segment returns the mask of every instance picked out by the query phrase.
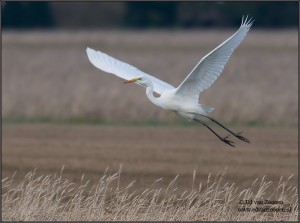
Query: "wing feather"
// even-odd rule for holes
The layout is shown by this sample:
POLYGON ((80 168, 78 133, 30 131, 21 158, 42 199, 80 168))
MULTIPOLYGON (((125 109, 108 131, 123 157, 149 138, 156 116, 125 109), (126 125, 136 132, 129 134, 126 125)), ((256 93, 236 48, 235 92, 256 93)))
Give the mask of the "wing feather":
POLYGON ((171 89, 174 89, 174 87, 167 83, 161 80, 143 72, 137 68, 112 57, 102 52, 93 50, 94 49, 88 48, 86 50, 89 59, 92 64, 99 69, 105 71, 105 72, 113 74, 123 79, 128 80, 139 77, 143 76, 147 76, 152 82, 153 84, 154 92, 159 93, 157 94, 162 94, 163 91, 171 89))
POLYGON ((214 83, 221 73, 230 56, 231 56, 233 52, 242 41, 245 37, 251 26, 253 22, 251 19, 247 20, 248 16, 246 19, 242 21, 241 25, 238 31, 233 35, 208 54, 204 57, 199 62, 181 84, 176 88, 176 94, 182 96, 191 98, 198 101, 199 95, 201 92, 208 88, 214 83))

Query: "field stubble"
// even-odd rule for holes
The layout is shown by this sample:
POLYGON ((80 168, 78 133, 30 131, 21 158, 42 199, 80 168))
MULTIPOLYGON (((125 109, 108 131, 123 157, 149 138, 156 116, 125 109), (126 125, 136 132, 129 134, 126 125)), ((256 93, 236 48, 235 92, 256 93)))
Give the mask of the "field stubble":
MULTIPOLYGON (((3 70, 3 118, 17 117, 34 118, 40 117, 63 118, 75 118, 111 120, 122 120, 126 119, 135 120, 155 119, 162 120, 177 120, 176 115, 157 108, 150 103, 144 94, 144 90, 140 86, 130 85, 123 85, 121 80, 105 73, 92 66, 88 60, 85 51, 87 46, 98 49, 135 66, 142 70, 176 86, 181 82, 203 56, 231 35, 235 31, 201 31, 106 31, 90 32, 3 32, 3 56, 2 60, 3 70)), ((268 31, 255 30, 255 25, 242 44, 233 54, 220 77, 213 86, 202 94, 200 102, 216 108, 213 115, 226 122, 250 122, 294 124, 298 122, 298 64, 298 43, 296 30, 268 31)))
POLYGON ((128 126, 56 125, 25 124, 21 125, 4 125, 3 130, 3 159, 2 168, 3 177, 8 177, 18 170, 17 176, 23 177, 26 173, 38 167, 37 172, 41 174, 56 173, 65 165, 64 175, 79 183, 82 173, 94 183, 107 167, 114 171, 118 169, 121 163, 123 164, 122 181, 125 185, 135 178, 137 187, 142 187, 151 183, 161 177, 165 179, 161 184, 165 184, 179 173, 178 185, 184 188, 190 186, 192 170, 197 170, 199 180, 207 178, 208 173, 216 173, 221 169, 228 168, 227 178, 242 186, 249 185, 253 178, 267 176, 269 180, 277 181, 280 176, 286 177, 295 174, 291 182, 296 184, 298 175, 297 167, 298 143, 296 128, 257 128, 235 127, 234 129, 243 130, 244 134, 251 140, 251 144, 244 143, 236 140, 236 150, 221 142, 205 128, 191 127, 140 127, 128 126))
MULTIPOLYGON (((2 162, 3 190, 3 215, 5 220, 225 220, 297 220, 298 203, 297 198, 298 193, 296 188, 298 176, 297 166, 298 144, 296 128, 251 128, 234 126, 234 129, 242 130, 252 143, 237 142, 237 150, 219 141, 206 128, 166 126, 157 127, 143 126, 136 127, 132 126, 24 124, 7 125, 3 125, 3 158, 2 162), (238 207, 250 207, 237 204, 241 200, 283 200, 285 208, 291 208, 292 212, 253 212, 237 211, 238 207), (228 174, 214 178, 218 172, 226 170, 228 174), (213 178, 207 186, 206 182, 211 172, 213 178), (111 177, 123 164, 122 171, 111 177), (65 167, 62 176, 58 176, 63 165, 65 167), (103 174, 107 177, 99 181, 103 174), (35 174, 29 172, 36 168, 35 174), (285 181, 293 175, 288 183, 285 181), (204 186, 198 190, 200 183, 204 186), (17 171, 13 179, 11 177, 17 171)), ((272 209, 284 205, 270 205, 272 209)), ((265 207, 252 205, 251 208, 265 207)))
MULTIPOLYGON (((158 220, 217 220, 227 216, 229 220, 293 220, 297 218, 296 213, 249 214, 233 212, 241 190, 250 187, 256 178, 264 178, 264 182, 274 181, 259 198, 265 198, 283 186, 276 185, 282 175, 284 181, 293 174, 289 181, 290 189, 297 185, 298 175, 297 166, 298 128, 254 128, 233 126, 251 139, 251 144, 237 142, 238 149, 233 149, 220 142, 205 128, 169 126, 151 127, 118 126, 33 124, 4 124, 3 129, 2 173, 4 180, 4 218, 8 220, 9 216, 15 216, 14 220, 70 220, 72 216, 77 220, 104 220, 118 219, 127 220, 152 220, 150 216, 158 216, 158 220), (91 196, 86 200, 80 197, 92 188, 88 186, 74 191, 74 202, 79 205, 67 206, 58 199, 56 203, 50 203, 61 195, 57 188, 65 189, 69 181, 79 187, 82 176, 90 181, 90 186, 97 185, 107 166, 111 174, 119 170, 121 162, 123 166, 119 186, 123 188, 135 180, 131 191, 137 191, 138 198, 128 199, 130 191, 123 190, 120 197, 115 196, 105 209, 103 197, 91 196), (196 194, 204 199, 193 203, 193 195, 183 199, 179 209, 175 209, 178 196, 195 185, 207 181, 209 173, 215 174, 227 168, 227 174, 223 176, 225 182, 235 183, 233 187, 215 184, 210 193, 196 194), (165 197, 170 203, 157 200, 153 203, 141 194, 152 183, 161 178, 155 185, 165 191, 170 182, 178 175, 178 179, 172 184, 177 190, 165 197), (64 165, 63 178, 52 178, 49 174, 58 174, 64 165), (36 168, 36 175, 28 174, 24 182, 24 175, 36 168), (31 204, 31 212, 24 209, 24 203, 31 204), (150 204, 149 209, 144 209, 143 202, 150 204), (117 213, 106 213, 116 207, 117 213), (40 195, 33 189, 40 188, 40 195), (12 182, 10 177, 17 171, 12 182), (87 210, 79 207, 94 207, 87 210), (193 169, 196 173, 193 183, 193 169), (205 199, 210 201, 205 207, 205 199), (63 184, 65 179, 70 180, 63 184), (218 203, 215 199, 223 201, 218 203)), ((157 108, 150 103, 139 86, 122 84, 120 79, 107 75, 93 67, 86 57, 85 50, 87 46, 98 49, 127 62, 176 86, 184 79, 200 58, 233 33, 228 31, 176 31, 157 31, 137 32, 133 31, 73 32, 39 32, 23 33, 3 32, 2 73, 3 87, 2 94, 4 119, 18 117, 35 119, 40 117, 63 118, 114 120, 179 120, 174 114, 157 108)), ((217 108, 212 114, 223 122, 242 122, 296 124, 298 119, 297 31, 251 31, 246 39, 233 55, 218 81, 201 96, 200 102, 217 108)), ((293 190, 286 199, 296 211, 298 207, 293 190)), ((252 195, 258 194, 260 185, 255 184, 252 195)), ((114 180, 111 186, 119 188, 114 180)))

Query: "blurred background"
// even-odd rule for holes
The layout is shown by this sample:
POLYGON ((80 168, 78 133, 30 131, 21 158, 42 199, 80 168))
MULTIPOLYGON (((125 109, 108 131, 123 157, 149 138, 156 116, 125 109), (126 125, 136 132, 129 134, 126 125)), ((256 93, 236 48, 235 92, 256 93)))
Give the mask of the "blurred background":
POLYGON ((182 185, 189 185, 193 169, 199 170, 201 179, 207 178, 207 173, 230 167, 229 177, 242 183, 253 182, 254 177, 268 175, 272 179, 297 173, 298 121, 298 42, 299 2, 68 2, 5 2, 1 2, 2 45, 2 100, 3 138, 3 175, 7 176, 16 170, 22 173, 37 168, 45 172, 55 172, 66 164, 66 174, 78 181, 83 173, 94 179, 108 166, 115 170, 123 163, 125 179, 137 178, 137 182, 147 184, 162 176, 169 180, 177 174, 182 176, 182 185), (253 143, 246 145, 238 142, 239 150, 228 150, 227 145, 221 143, 206 129, 190 124, 170 112, 157 108, 147 99, 144 88, 134 85, 124 85, 122 80, 98 70, 89 62, 85 51, 87 47, 95 48, 130 64, 175 86, 179 85, 201 58, 233 34, 239 28, 243 15, 248 15, 256 20, 245 39, 234 53, 217 81, 201 95, 200 103, 214 107, 213 117, 237 130, 243 130, 253 143))
POLYGON ((298 6, 297 2, 226 2, 219 1, 213 2, 129 2, 95 2, 91 3, 79 2, 4 2, 2 22, 3 28, 19 29, 31 29, 35 28, 52 29, 76 29, 127 28, 139 28, 143 29, 156 28, 173 28, 186 29, 190 28, 229 27, 240 25, 241 19, 241 15, 250 15, 256 20, 255 27, 282 28, 292 27, 296 28, 298 25, 298 6))
POLYGON ((3 44, 3 118, 8 119, 61 119, 110 121, 119 120, 140 120, 178 121, 176 116, 152 106, 146 97, 139 97, 145 91, 132 86, 123 86, 121 81, 96 69, 88 62, 85 50, 87 46, 92 47, 110 54, 176 86, 181 82, 203 56, 235 32, 239 26, 243 15, 253 17, 255 21, 250 33, 228 63, 221 77, 201 98, 201 102, 216 108, 214 114, 227 123, 297 124, 298 109, 297 100, 297 45, 298 7, 296 2, 248 2, 244 3, 224 2, 84 2, 4 2, 2 6, 3 44))

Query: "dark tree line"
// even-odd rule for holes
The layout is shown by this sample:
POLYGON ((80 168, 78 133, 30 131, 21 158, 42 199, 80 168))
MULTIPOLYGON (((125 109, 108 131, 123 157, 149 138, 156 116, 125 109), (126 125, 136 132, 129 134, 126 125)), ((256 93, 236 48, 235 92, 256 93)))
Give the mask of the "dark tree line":
POLYGON ((49 28, 54 27, 55 24, 53 19, 52 12, 49 6, 49 2, 6 2, 2 4, 2 27, 5 28, 49 28))
POLYGON ((180 27, 184 28, 195 27, 209 27, 213 25, 226 26, 238 25, 241 21, 241 15, 249 15, 255 19, 255 25, 263 27, 287 27, 298 26, 299 16, 299 2, 150 2, 146 3, 140 2, 128 2, 127 4, 126 25, 136 27, 150 26, 159 27, 180 27))
POLYGON ((9 28, 23 29, 34 28, 59 28, 70 25, 71 27, 82 28, 86 27, 93 28, 101 28, 104 24, 108 27, 137 28, 188 28, 218 26, 226 27, 240 24, 242 15, 249 15, 254 18, 256 27, 270 27, 274 28, 281 27, 297 27, 299 19, 299 2, 291 2, 199 2, 134 2, 91 2, 76 4, 71 2, 62 4, 58 2, 8 2, 2 3, 2 28, 9 28), (77 16, 75 15, 84 15, 84 20, 76 23, 76 19, 68 19, 68 22, 63 22, 64 18, 77 16), (109 8, 111 13, 111 16, 107 11, 109 8), (114 7, 119 9, 114 11, 114 7), (97 9, 94 7, 97 3, 97 9), (83 4, 88 7, 82 7, 83 4))

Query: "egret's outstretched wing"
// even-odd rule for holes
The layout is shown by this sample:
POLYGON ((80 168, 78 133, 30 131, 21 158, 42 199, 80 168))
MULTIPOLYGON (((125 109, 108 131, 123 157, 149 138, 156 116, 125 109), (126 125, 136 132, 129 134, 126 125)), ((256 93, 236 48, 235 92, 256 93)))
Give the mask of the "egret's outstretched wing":
POLYGON ((174 89, 174 87, 169 84, 154 77, 141 71, 137 68, 121 61, 114 58, 102 52, 93 50, 93 49, 88 48, 86 49, 88 57, 91 63, 96 67, 108 73, 111 73, 117 76, 126 80, 128 80, 139 77, 146 76, 152 81, 154 89, 153 89, 156 93, 160 94, 164 91, 170 89, 174 89))
POLYGON ((253 22, 251 19, 249 20, 246 19, 242 23, 238 31, 233 35, 212 51, 203 58, 201 60, 191 72, 185 79, 178 87, 175 94, 182 96, 192 98, 198 101, 199 94, 204 90, 210 87, 215 81, 221 73, 223 69, 229 58, 233 52, 242 41, 245 37, 251 26, 253 22))

